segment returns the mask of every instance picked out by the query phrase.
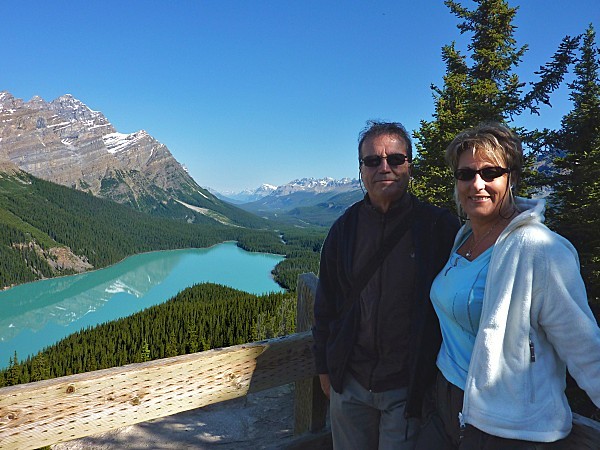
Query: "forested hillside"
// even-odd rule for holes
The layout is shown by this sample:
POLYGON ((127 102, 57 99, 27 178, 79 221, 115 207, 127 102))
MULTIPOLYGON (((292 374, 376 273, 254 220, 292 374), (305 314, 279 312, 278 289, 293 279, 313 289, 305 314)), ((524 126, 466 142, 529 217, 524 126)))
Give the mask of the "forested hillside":
MULTIPOLYGON (((310 231, 296 228, 283 229, 278 231, 250 229, 236 226, 226 226, 205 217, 204 223, 188 223, 150 216, 127 207, 33 177, 22 172, 0 176, 0 287, 111 265, 132 254, 158 250, 207 247, 227 240, 236 240, 241 247, 250 251, 260 251, 286 255, 291 260, 285 264, 290 265, 297 271, 316 271, 318 267, 318 254, 325 231, 310 231)), ((295 289, 295 277, 286 274, 285 266, 277 269, 276 279, 283 287, 295 289)))
POLYGON ((273 269, 274 279, 290 292, 258 296, 217 285, 200 285, 186 290, 165 304, 154 307, 133 316, 76 333, 34 357, 20 363, 16 353, 10 361, 10 368, 0 374, 0 383, 9 385, 203 350, 261 339, 292 332, 295 321, 295 291, 298 273, 318 272, 319 254, 326 230, 319 228, 304 229, 283 227, 279 230, 260 230, 228 226, 208 220, 203 224, 182 222, 171 219, 153 217, 124 206, 18 172, 0 175, 0 279, 3 286, 110 265, 132 254, 149 251, 180 248, 205 247, 228 240, 236 240, 244 250, 281 254, 287 257, 273 269), (55 249, 68 249, 70 257, 81 263, 69 267, 60 265, 55 249))
POLYGON ((0 386, 19 384, 132 363, 196 352, 209 349, 234 345, 292 333, 295 329, 295 296, 290 293, 274 293, 258 296, 219 285, 207 283, 188 288, 165 303, 152 307, 128 317, 75 333, 19 364, 16 353, 11 359, 9 368, 0 372, 0 386))

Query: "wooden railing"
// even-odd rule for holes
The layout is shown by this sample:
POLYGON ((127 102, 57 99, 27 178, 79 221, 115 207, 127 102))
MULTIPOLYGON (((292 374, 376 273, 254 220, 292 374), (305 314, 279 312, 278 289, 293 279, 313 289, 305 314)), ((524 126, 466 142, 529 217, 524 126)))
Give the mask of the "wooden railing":
MULTIPOLYGON (((297 333, 286 337, 198 353, 80 374, 0 389, 0 449, 13 449, 26 450, 106 432, 119 428, 205 406, 296 381, 294 408, 296 441, 287 448, 331 448, 330 436, 325 427, 326 400, 321 392, 315 372, 311 350, 312 338, 309 330, 313 320, 312 310, 317 279, 313 274, 304 274, 299 277, 298 298, 297 333)), ((574 449, 600 449, 600 423, 576 416, 574 420, 574 449)))

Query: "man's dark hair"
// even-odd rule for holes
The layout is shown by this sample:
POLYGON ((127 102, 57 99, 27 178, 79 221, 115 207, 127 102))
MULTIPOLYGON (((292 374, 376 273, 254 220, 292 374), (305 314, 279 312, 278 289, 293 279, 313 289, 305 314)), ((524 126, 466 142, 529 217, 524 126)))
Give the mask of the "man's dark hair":
POLYGON ((365 128, 359 134, 358 152, 359 162, 361 158, 361 151, 363 143, 366 139, 368 139, 383 135, 393 135, 404 140, 406 148, 406 154, 410 163, 412 160, 412 145, 410 137, 404 126, 398 122, 384 122, 372 120, 368 120, 365 128))

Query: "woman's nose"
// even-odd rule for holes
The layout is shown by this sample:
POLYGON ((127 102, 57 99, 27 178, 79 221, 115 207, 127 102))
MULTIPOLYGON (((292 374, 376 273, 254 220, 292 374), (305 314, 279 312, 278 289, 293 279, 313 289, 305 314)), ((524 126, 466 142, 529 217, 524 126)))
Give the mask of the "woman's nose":
POLYGON ((478 190, 485 188, 486 183, 483 179, 479 173, 476 173, 474 178, 473 181, 473 182, 475 186, 478 190))

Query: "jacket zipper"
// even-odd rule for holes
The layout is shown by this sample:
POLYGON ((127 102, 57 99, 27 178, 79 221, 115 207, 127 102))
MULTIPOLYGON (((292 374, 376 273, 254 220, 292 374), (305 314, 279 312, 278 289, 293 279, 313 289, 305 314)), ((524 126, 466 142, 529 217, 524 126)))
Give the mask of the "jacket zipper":
POLYGON ((530 362, 533 363, 536 361, 536 358, 534 344, 530 335, 529 340, 530 358, 530 362))
POLYGON ((530 361, 530 365, 528 369, 529 376, 530 392, 530 403, 534 403, 536 399, 535 394, 535 389, 533 373, 534 369, 533 365, 536 361, 535 347, 530 333, 529 338, 530 361))
POLYGON ((458 413, 459 427, 459 442, 463 440, 464 436, 465 428, 466 430, 466 425, 464 417, 462 411, 458 413))
MULTIPOLYGON (((379 327, 379 310, 380 300, 379 298, 375 307, 375 311, 374 315, 375 319, 374 330, 374 348, 376 355, 376 359, 374 364, 371 369, 371 372, 369 382, 369 390, 372 391, 373 387, 373 379, 374 373, 379 362, 379 356, 380 352, 379 345, 379 335, 378 331, 379 327)), ((382 245, 385 239, 385 231, 387 222, 384 214, 381 219, 382 224, 381 228, 379 245, 382 245)), ((383 288, 382 273, 383 263, 379 270, 378 282, 379 284, 379 293, 381 298, 381 293, 383 288)))

